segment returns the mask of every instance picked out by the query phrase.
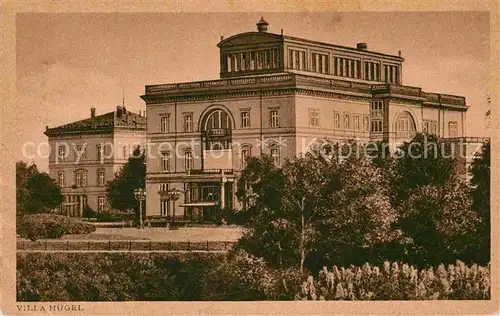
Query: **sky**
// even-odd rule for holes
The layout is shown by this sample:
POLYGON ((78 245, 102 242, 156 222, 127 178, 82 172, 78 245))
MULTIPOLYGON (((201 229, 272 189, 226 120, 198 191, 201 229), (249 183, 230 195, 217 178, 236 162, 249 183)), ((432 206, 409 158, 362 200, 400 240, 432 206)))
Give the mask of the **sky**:
POLYGON ((402 78, 405 85, 422 87, 424 91, 465 96, 470 108, 467 115, 467 136, 486 136, 484 115, 488 107, 487 101, 490 52, 490 21, 488 12, 373 12, 253 13, 21 13, 16 16, 16 65, 17 87, 16 122, 18 128, 15 143, 19 145, 16 160, 34 161, 41 170, 48 171, 48 162, 46 158, 27 159, 23 154, 23 145, 32 142, 38 145, 48 142, 44 133, 46 126, 53 127, 89 117, 91 106, 97 107, 97 115, 111 111, 124 100, 127 109, 136 112, 145 109, 145 102, 139 97, 144 93, 145 85, 215 79, 219 78, 219 51, 217 45, 221 36, 228 37, 238 33, 257 30, 255 25, 262 15, 269 24, 268 32, 288 35, 346 46, 355 47, 357 42, 367 42, 369 50, 396 55, 401 50, 404 60, 402 78))

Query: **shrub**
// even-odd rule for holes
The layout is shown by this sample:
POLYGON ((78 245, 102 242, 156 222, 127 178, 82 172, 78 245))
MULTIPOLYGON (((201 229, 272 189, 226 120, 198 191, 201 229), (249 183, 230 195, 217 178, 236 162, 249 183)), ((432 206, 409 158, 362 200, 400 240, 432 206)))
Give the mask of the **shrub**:
POLYGON ((66 234, 87 234, 95 231, 95 226, 91 224, 83 222, 77 219, 53 214, 33 214, 31 215, 26 215, 16 223, 17 233, 21 236, 34 241, 38 239, 47 238, 59 238, 66 234))
POLYGON ((84 208, 83 213, 83 217, 86 218, 95 218, 97 214, 92 208, 87 205, 84 208))
POLYGON ((330 270, 325 267, 319 273, 318 277, 309 276, 303 282, 297 294, 295 299, 306 300, 426 300, 435 299, 476 300, 490 299, 490 267, 481 267, 475 264, 469 267, 459 260, 456 265, 450 265, 446 268, 442 263, 437 268, 417 269, 406 264, 402 264, 385 262, 383 267, 373 266, 367 263, 361 267, 339 268, 335 266, 330 270))
POLYGON ((98 222, 116 222, 123 221, 123 218, 110 213, 104 212, 100 212, 96 214, 96 219, 97 217, 98 222))

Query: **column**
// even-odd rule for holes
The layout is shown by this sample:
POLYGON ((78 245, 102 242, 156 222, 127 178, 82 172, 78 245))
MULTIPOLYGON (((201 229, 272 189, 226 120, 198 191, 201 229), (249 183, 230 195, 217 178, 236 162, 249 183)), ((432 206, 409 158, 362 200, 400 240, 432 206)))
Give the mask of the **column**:
POLYGON ((220 199, 220 208, 221 210, 225 208, 225 178, 224 175, 221 182, 220 199))
POLYGON ((78 217, 82 217, 83 215, 83 210, 84 206, 83 195, 80 195, 79 198, 80 203, 79 208, 78 217))

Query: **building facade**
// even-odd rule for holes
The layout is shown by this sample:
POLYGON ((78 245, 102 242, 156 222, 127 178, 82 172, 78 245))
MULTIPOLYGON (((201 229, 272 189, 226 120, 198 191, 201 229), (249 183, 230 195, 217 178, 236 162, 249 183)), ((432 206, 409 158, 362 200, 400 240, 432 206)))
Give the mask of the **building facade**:
POLYGON ((118 106, 115 111, 96 116, 96 108, 91 108, 91 114, 89 118, 52 128, 47 127, 45 133, 48 138, 51 151, 49 158, 49 174, 56 180, 62 191, 64 202, 60 207, 60 213, 81 218, 85 205, 98 212, 112 212, 107 201, 106 192, 107 182, 113 180, 115 174, 127 161, 136 146, 144 146, 146 135, 146 117, 130 112, 124 106, 118 106))
POLYGON ((425 132, 448 138, 460 138, 466 135, 466 114, 468 106, 463 96, 424 92, 421 88, 402 84, 403 57, 370 51, 365 43, 358 43, 356 47, 346 47, 267 32, 267 22, 262 19, 257 24, 257 31, 238 34, 222 40, 217 44, 220 50, 220 79, 216 80, 154 85, 146 86, 142 98, 147 104, 147 141, 153 147, 147 161, 147 215, 183 217, 194 220, 212 220, 216 212, 224 207, 241 208, 235 197, 236 181, 240 172, 245 166, 245 157, 269 154, 278 165, 287 157, 304 152, 315 139, 326 137, 333 140, 355 139, 364 144, 382 139, 394 144, 409 140, 418 132, 425 132), (183 194, 175 207, 160 199, 159 191, 173 188, 181 190, 183 194))

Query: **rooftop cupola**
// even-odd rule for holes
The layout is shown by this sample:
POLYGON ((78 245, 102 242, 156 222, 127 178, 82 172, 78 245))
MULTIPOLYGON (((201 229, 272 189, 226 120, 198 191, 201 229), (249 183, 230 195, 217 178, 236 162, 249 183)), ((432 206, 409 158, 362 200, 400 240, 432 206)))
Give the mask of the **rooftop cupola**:
POLYGON ((258 31, 259 32, 266 32, 268 27, 269 23, 264 20, 262 16, 261 18, 257 24, 256 23, 258 31))

